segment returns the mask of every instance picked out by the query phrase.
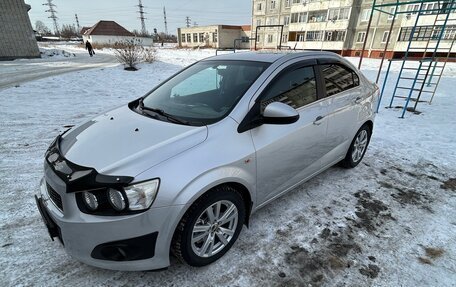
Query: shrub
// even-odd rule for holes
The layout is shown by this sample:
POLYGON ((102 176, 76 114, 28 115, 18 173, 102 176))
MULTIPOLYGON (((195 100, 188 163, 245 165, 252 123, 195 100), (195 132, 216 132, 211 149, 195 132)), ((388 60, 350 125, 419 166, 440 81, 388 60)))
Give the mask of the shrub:
POLYGON ((140 44, 140 40, 136 39, 131 40, 127 40, 116 43, 114 47, 115 51, 115 55, 118 61, 125 66, 125 70, 133 70, 133 71, 137 70, 136 65, 142 61, 143 48, 140 44))
POLYGON ((140 39, 132 39, 119 42, 114 45, 114 49, 115 55, 118 61, 125 66, 125 70, 137 70, 136 65, 143 61, 150 63, 154 62, 156 57, 156 50, 152 47, 142 47, 140 39))
POLYGON ((148 63, 151 63, 155 61, 156 57, 156 50, 152 47, 145 47, 147 48, 143 48, 143 60, 148 63))

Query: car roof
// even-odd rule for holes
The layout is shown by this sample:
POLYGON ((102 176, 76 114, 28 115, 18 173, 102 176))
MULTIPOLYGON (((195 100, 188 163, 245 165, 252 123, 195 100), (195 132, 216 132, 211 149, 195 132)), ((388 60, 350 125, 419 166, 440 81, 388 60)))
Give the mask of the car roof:
POLYGON ((325 57, 332 56, 330 57, 339 56, 336 54, 331 52, 319 51, 303 51, 297 52, 293 51, 287 52, 272 52, 268 51, 268 52, 248 51, 250 52, 242 52, 222 54, 204 59, 203 61, 218 60, 229 60, 248 61, 267 62, 272 63, 280 59, 284 58, 291 59, 299 57, 307 56, 311 56, 315 58, 321 57, 325 57))

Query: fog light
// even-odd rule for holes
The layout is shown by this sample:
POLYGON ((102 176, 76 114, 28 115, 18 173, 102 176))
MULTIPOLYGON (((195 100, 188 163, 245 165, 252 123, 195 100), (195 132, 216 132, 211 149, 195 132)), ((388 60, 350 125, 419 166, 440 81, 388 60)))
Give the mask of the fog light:
POLYGON ((125 198, 124 198, 123 194, 119 190, 113 189, 109 189, 108 192, 108 198, 110 203, 115 210, 120 211, 124 210, 126 206, 125 198))
POLYGON ((97 197, 93 194, 89 192, 83 192, 83 197, 82 195, 85 204, 88 209, 92 210, 92 211, 97 209, 98 207, 98 202, 97 197))

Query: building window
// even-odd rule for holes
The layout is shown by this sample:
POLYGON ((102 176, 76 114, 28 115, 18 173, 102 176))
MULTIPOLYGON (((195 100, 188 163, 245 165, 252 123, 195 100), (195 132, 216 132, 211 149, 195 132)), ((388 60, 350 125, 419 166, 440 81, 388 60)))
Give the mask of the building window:
POLYGON ((276 9, 276 0, 271 0, 270 5, 270 10, 276 9))
POLYGON ((381 43, 386 43, 388 39, 389 31, 384 31, 384 34, 383 32, 381 43))
POLYGON ((276 19, 275 17, 268 17, 266 20, 266 25, 275 25, 277 24, 276 19))
POLYGON ((274 39, 274 35, 268 34, 267 37, 267 41, 268 43, 272 43, 274 39))
POLYGON ((305 40, 305 33, 298 33, 297 36, 297 41, 300 42, 304 42, 305 40))
POLYGON ((308 22, 310 23, 321 22, 325 22, 326 20, 327 14, 327 10, 318 10, 320 11, 315 11, 309 12, 308 18, 308 22))
POLYGON ((256 24, 257 26, 261 26, 261 19, 257 19, 256 24))
POLYGON ((371 13, 371 9, 363 9, 361 15, 361 20, 362 22, 369 21, 370 15, 371 13))
POLYGON ((190 43, 191 43, 191 35, 189 32, 187 35, 187 42, 190 43))
POLYGON ((358 32, 356 40, 357 43, 361 43, 364 42, 365 38, 366 32, 358 32))
POLYGON ((327 41, 343 41, 345 40, 345 36, 346 32, 345 30, 341 30, 337 31, 337 30, 335 31, 326 31, 324 40, 327 41))
POLYGON ((199 33, 199 42, 203 43, 204 41, 204 33, 199 33))
POLYGON ((294 4, 298 4, 301 3, 301 0, 292 0, 293 5, 294 4))
POLYGON ((396 9, 396 7, 390 7, 389 12, 389 13, 393 15, 388 15, 388 20, 393 20, 396 9))
POLYGON ((287 8, 291 6, 290 5, 291 0, 285 0, 285 4, 283 5, 287 8))
POLYGON ((212 34, 213 38, 214 39, 212 39, 214 43, 217 43, 218 41, 218 37, 217 32, 215 32, 212 34))
MULTIPOLYGON (((398 38, 398 41, 408 41, 412 40, 417 41, 426 41, 430 39, 437 40, 441 32, 442 25, 437 26, 428 25, 424 26, 416 26, 414 32, 412 27, 405 27, 401 28, 398 38), (413 36, 411 39, 412 30, 413 32, 413 36)), ((443 36, 443 40, 453 40, 455 36, 456 25, 450 25, 446 27, 443 36)))
POLYGON ((411 13, 408 14, 416 14, 420 7, 420 4, 410 4, 407 6, 407 10, 406 11, 411 13))
POLYGON ((283 20, 283 24, 284 26, 288 26, 290 22, 290 16, 288 15, 286 16, 284 16, 283 20))
POLYGON ((320 41, 322 39, 323 31, 307 31, 306 36, 306 41, 320 41))
POLYGON ((303 12, 301 13, 292 13, 291 16, 291 23, 303 23, 307 22, 307 12, 303 12))
POLYGON ((186 42, 186 34, 181 34, 181 42, 186 42))
POLYGON ((349 20, 350 8, 336 8, 334 9, 329 9, 328 14, 328 20, 334 21, 341 20, 349 20))
POLYGON ((193 43, 197 43, 198 41, 198 34, 197 33, 193 33, 193 43))
POLYGON ((283 34, 282 37, 282 43, 287 43, 288 41, 288 34, 283 34))
POLYGON ((262 9, 262 3, 257 3, 256 9, 257 11, 261 11, 262 9))
POLYGON ((446 40, 451 40, 455 39, 456 35, 456 26, 447 26, 447 27, 444 32, 443 39, 446 40))

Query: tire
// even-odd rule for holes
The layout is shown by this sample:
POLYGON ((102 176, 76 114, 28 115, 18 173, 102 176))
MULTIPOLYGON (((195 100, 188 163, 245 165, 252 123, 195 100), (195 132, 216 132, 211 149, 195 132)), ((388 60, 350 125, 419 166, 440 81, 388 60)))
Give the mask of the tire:
POLYGON ((340 163, 341 166, 347 168, 353 168, 357 166, 362 160, 369 144, 371 135, 371 128, 366 124, 359 129, 351 143, 350 147, 345 157, 340 163), (364 147, 360 149, 359 141, 364 141, 365 138, 365 142, 364 147), (358 150, 356 154, 355 152, 356 148, 358 150), (365 135, 365 137, 362 136, 365 135))
POLYGON ((221 257, 229 250, 236 240, 243 226, 245 217, 246 210, 244 202, 240 193, 230 186, 218 186, 209 192, 201 196, 187 211, 176 228, 171 245, 171 251, 180 261, 189 265, 198 267, 207 265, 217 260, 221 257), (212 210, 213 219, 211 220, 209 210, 212 210), (226 222, 226 218, 231 219, 226 222), (191 239, 195 239, 195 244, 191 239), (217 216, 217 208, 219 211, 217 216), (198 230, 194 230, 195 226, 198 230), (224 243, 222 238, 225 238, 224 243))

